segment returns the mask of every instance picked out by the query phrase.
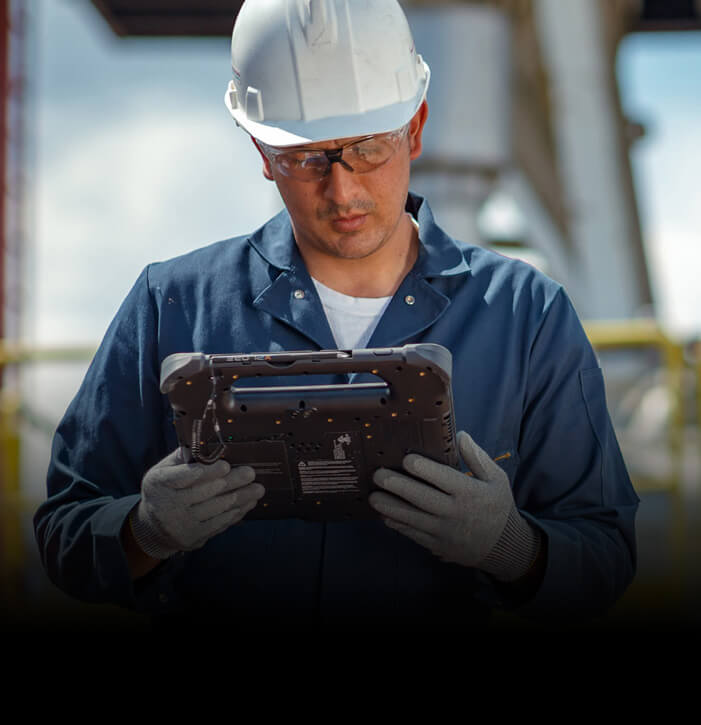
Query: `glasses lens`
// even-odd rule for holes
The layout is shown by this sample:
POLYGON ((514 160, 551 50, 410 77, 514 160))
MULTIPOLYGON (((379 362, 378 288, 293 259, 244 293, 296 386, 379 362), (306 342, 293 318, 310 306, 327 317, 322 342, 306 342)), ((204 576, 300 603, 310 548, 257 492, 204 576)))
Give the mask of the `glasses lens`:
POLYGON ((326 155, 322 152, 311 152, 295 151, 276 154, 275 158, 275 162, 279 169, 284 175, 305 180, 310 179, 321 178, 326 172, 329 163, 326 155))
MULTIPOLYGON (((337 149, 331 149, 330 152, 340 150, 344 168, 349 168, 356 173, 362 173, 369 172, 387 162, 396 150, 399 142, 403 138, 405 129, 393 132, 370 137, 337 149)), ((277 167, 283 175, 306 181, 319 180, 327 175, 331 162, 328 155, 323 151, 315 150, 305 151, 300 149, 286 152, 278 152, 274 154, 273 160, 277 167)))
POLYGON ((390 157, 394 151, 394 146, 388 138, 384 137, 376 137, 359 142, 351 146, 344 150, 344 158, 353 168, 356 172, 361 173, 371 170, 385 163, 390 157))

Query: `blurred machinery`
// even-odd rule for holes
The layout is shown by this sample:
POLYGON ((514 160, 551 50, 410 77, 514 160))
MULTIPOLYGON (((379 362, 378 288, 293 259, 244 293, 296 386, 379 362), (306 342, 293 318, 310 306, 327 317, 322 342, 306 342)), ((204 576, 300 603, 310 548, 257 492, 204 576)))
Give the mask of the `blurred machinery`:
MULTIPOLYGON (((640 126, 622 116, 615 72, 615 55, 620 38, 633 31, 701 28, 699 3, 692 0, 498 0, 403 0, 420 51, 434 69, 429 98, 431 113, 423 156, 414 169, 414 189, 430 195, 434 209, 447 230, 464 239, 535 250, 546 265, 546 271, 566 286, 582 318, 624 319, 651 311, 653 305, 629 160, 629 146, 641 132, 640 126), (526 221, 523 238, 488 240, 480 233, 479 214, 488 198, 500 190, 520 208, 526 221)), ((92 0, 118 36, 167 35, 228 35, 240 3, 221 0, 166 2, 159 0, 92 0)))
MULTIPOLYGON (((659 386, 670 410, 678 411, 678 386, 664 381, 681 379, 675 361, 681 359, 681 344, 666 338, 660 329, 641 336, 640 325, 657 327, 630 161, 630 147, 646 130, 623 114, 616 72, 616 55, 620 41, 627 33, 701 29, 701 2, 695 0, 402 0, 419 50, 433 68, 428 97, 430 118, 424 134, 424 152, 412 168, 412 188, 428 196, 439 221, 454 236, 535 262, 566 287, 582 319, 591 320, 592 341, 601 347, 602 360, 613 360, 619 347, 629 350, 627 378, 641 380, 651 349, 658 354, 656 366, 667 371, 659 386), (506 197, 519 212, 521 223, 516 237, 496 239, 482 220, 486 205, 496 196, 506 197), (619 335, 620 345, 613 346, 610 336, 619 335)), ((117 36, 196 35, 229 35, 240 1, 92 0, 117 36)), ((611 384, 612 408, 627 404, 617 387, 611 384)), ((681 432, 663 435, 670 443, 681 440, 681 432)), ((669 412, 673 432, 683 419, 669 412)))
MULTIPOLYGON (((546 271, 566 286, 582 318, 620 320, 652 313, 653 304, 629 159, 630 145, 645 131, 622 113, 615 71, 616 50, 623 35, 634 31, 701 28, 701 14, 697 0, 478 0, 403 0, 420 51, 434 68, 429 97, 431 119, 426 132, 424 154, 414 167, 414 188, 429 195, 441 221, 456 236, 479 243, 536 251, 546 271), (487 239, 479 220, 486 201, 498 191, 510 199, 525 221, 517 239, 487 239)), ((3 49, 2 138, 3 185, 0 254, 0 340, 15 340, 21 335, 22 253, 28 247, 23 201, 23 61, 27 3, 1 0, 3 49)), ((226 0, 88 0, 118 36, 180 36, 229 35, 241 2, 226 0)))

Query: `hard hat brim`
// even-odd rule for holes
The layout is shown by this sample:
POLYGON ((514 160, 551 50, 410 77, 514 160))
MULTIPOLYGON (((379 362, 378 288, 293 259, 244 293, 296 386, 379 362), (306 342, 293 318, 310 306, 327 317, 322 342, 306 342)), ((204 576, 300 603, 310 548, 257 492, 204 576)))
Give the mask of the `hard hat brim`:
POLYGON ((229 90, 225 95, 225 103, 236 123, 254 138, 269 146, 280 147, 294 146, 333 140, 388 132, 400 128, 410 121, 419 109, 426 97, 430 80, 430 68, 424 63, 425 76, 418 94, 408 101, 352 115, 311 120, 298 120, 271 122, 255 122, 247 118, 243 109, 239 107, 232 107, 229 90))

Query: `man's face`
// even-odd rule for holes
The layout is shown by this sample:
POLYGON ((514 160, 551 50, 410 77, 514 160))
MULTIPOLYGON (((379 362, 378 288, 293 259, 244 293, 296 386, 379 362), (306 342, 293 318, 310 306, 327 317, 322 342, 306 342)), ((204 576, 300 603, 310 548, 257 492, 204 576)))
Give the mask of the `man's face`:
MULTIPOLYGON (((427 108, 425 103, 411 121, 407 133, 398 140, 396 150, 385 163, 363 174, 348 170, 342 162, 331 163, 325 176, 319 179, 306 181, 283 174, 278 164, 263 153, 264 175, 275 182, 291 218, 296 241, 301 251, 326 255, 340 259, 360 259, 369 257, 375 252, 389 244, 400 243, 398 229, 404 213, 409 184, 410 161, 420 156, 422 131, 427 117, 427 108)), ((356 140, 351 138, 309 145, 315 149, 332 150, 356 140)))

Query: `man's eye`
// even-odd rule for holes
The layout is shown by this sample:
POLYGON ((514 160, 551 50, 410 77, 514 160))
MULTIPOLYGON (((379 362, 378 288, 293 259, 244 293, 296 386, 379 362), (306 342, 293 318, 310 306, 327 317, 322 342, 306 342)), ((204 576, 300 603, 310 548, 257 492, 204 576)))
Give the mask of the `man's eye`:
POLYGON ((318 154, 307 154, 299 152, 301 153, 284 154, 278 158, 278 162, 288 168, 313 168, 326 165, 326 157, 318 154))
POLYGON ((348 149, 353 157, 367 161, 372 161, 383 156, 384 150, 384 145, 380 142, 373 140, 371 140, 366 142, 352 146, 348 149))
POLYGON ((303 168, 325 168, 328 162, 327 157, 322 154, 308 154, 301 160, 300 165, 303 168))

